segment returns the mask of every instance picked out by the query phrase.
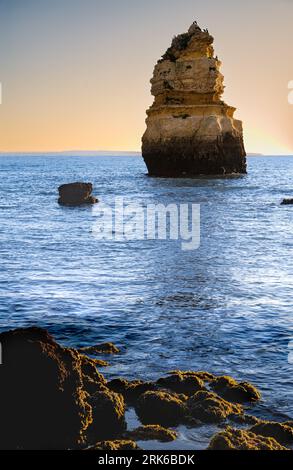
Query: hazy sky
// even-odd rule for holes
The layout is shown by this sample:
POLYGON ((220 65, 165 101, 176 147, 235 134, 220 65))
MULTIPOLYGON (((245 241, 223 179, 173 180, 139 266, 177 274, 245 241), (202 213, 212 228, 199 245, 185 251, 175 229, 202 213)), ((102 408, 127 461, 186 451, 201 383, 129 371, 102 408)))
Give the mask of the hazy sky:
POLYGON ((224 97, 227 103, 237 107, 236 117, 243 120, 246 146, 247 151, 271 154, 293 153, 293 106, 288 103, 288 82, 293 80, 293 0, 201 0, 0 0, 0 81, 2 85, 2 103, 0 107, 0 151, 110 150, 139 150, 141 137, 145 128, 145 111, 152 101, 149 82, 156 62, 169 45, 173 35, 186 31, 194 19, 214 36, 216 53, 223 62, 226 89, 224 97))

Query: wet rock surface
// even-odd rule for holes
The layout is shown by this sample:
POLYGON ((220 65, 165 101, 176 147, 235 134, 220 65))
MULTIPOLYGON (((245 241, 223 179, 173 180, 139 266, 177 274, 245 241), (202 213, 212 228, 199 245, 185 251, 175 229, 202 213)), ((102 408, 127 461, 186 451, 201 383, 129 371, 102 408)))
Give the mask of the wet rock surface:
POLYGON ((97 198, 91 195, 93 187, 92 183, 73 182, 75 183, 70 183, 61 185, 58 189, 59 193, 59 197, 58 202, 61 205, 73 206, 77 206, 85 204, 94 204, 98 202, 97 198))
POLYGON ((228 427, 227 429, 216 434, 212 439, 209 445, 208 450, 288 450, 279 443, 272 437, 267 437, 259 436, 250 431, 235 429, 228 427))
POLYGON ((85 450, 100 450, 113 451, 134 450, 138 450, 139 448, 137 444, 133 441, 129 440, 113 440, 109 441, 101 441, 97 442, 94 446, 92 446, 85 450))
POLYGON ((161 378, 156 382, 159 387, 163 387, 180 394, 181 393, 188 395, 192 395, 198 391, 205 389, 203 380, 196 375, 192 375, 182 374, 178 372, 163 378, 161 378))
POLYGON ((241 405, 231 403, 218 396, 214 393, 206 391, 200 391, 188 399, 187 403, 187 407, 189 412, 191 416, 203 422, 210 423, 217 423, 223 421, 231 415, 240 415, 243 413, 243 409, 241 405))
POLYGON ((174 440, 178 437, 176 431, 169 429, 159 425, 144 425, 146 426, 141 426, 131 431, 128 431, 126 435, 129 439, 140 440, 142 441, 147 440, 157 440, 161 442, 169 442, 174 440))
MULTIPOLYGON (((281 450, 293 444, 293 422, 289 420, 281 423, 265 421, 246 413, 246 406, 252 406, 261 397, 256 388, 247 382, 238 382, 228 376, 217 377, 207 371, 173 371, 155 381, 129 380, 117 377, 109 381, 96 368, 104 362, 91 358, 75 349, 60 346, 47 331, 39 328, 25 328, 0 334, 3 356, 3 363, 0 368, 0 416, 3 430, 0 445, 0 449, 80 449, 125 450, 138 448, 135 442, 147 440, 170 442, 177 438, 177 430, 168 428, 183 425, 196 429, 201 426, 218 426, 223 428, 233 421, 233 426, 222 430, 212 438, 209 449, 281 450), (142 425, 131 431, 127 430, 126 409, 134 409, 142 425)), ((108 345, 100 350, 119 352, 111 343, 103 343, 108 345)))
POLYGON ((252 432, 258 435, 275 438, 278 442, 284 444, 284 445, 293 443, 293 425, 289 423, 267 422, 263 421, 254 425, 250 430, 252 432))
POLYGON ((221 97, 224 91, 223 76, 220 71, 221 61, 214 55, 213 38, 206 30, 202 30, 195 21, 186 33, 176 36, 173 40, 171 46, 156 64, 151 82, 152 86, 151 91, 154 98, 154 102, 147 112, 147 128, 142 139, 142 154, 150 175, 164 177, 189 177, 201 175, 224 175, 246 173, 246 155, 243 142, 242 122, 233 118, 235 108, 229 106, 222 101, 221 97))
POLYGON ((210 384, 211 388, 224 398, 231 401, 240 403, 245 402, 254 402, 260 400, 261 396, 260 392, 251 384, 246 382, 242 382, 238 383, 236 380, 229 376, 223 376, 213 379, 210 384))
POLYGON ((112 343, 110 342, 100 344, 86 347, 79 348, 78 351, 82 353, 91 355, 108 354, 117 354, 120 352, 119 348, 112 343))
POLYGON ((174 394, 162 391, 147 391, 138 398, 135 408, 137 414, 143 424, 158 424, 170 426, 178 424, 183 421, 186 411, 185 403, 182 399, 174 394))

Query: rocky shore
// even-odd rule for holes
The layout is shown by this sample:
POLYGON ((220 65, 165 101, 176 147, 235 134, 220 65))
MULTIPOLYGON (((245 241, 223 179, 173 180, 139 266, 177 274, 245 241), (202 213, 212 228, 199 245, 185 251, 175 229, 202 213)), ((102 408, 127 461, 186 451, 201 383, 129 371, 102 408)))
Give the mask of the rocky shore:
POLYGON ((293 421, 269 422, 248 414, 247 410, 262 398, 256 386, 246 382, 239 382, 228 376, 219 376, 203 371, 173 371, 155 381, 132 380, 117 378, 109 381, 98 371, 99 367, 107 365, 105 361, 86 355, 118 354, 119 350, 111 342, 77 350, 60 346, 46 330, 34 327, 14 330, 0 334, 0 342, 2 346, 2 364, 0 368, 0 408, 2 431, 0 449, 54 449, 119 450, 138 449, 137 441, 149 440, 167 442, 177 439, 177 426, 182 424, 196 429, 203 425, 217 425, 220 431, 212 437, 208 449, 264 450, 287 450, 293 446, 293 421), (141 423, 137 429, 128 430, 125 412, 130 408, 134 409, 141 423))
POLYGON ((156 64, 151 82, 151 92, 154 97, 154 102, 147 112, 147 128, 142 139, 142 154, 150 175, 164 177, 189 177, 201 175, 225 175, 246 173, 246 155, 243 142, 242 122, 233 118, 235 108, 226 104, 221 98, 224 91, 223 76, 220 71, 221 61, 214 55, 213 38, 207 30, 202 30, 195 21, 187 32, 174 37, 171 45, 163 56, 156 64))

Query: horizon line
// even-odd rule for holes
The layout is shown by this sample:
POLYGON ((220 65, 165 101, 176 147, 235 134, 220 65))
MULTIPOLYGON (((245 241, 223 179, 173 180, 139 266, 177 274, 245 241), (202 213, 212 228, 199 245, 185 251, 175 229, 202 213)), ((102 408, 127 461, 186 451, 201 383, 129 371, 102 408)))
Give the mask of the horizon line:
MULTIPOLYGON (((133 155, 142 156, 141 150, 59 150, 55 151, 50 150, 46 151, 0 151, 0 157, 5 155, 9 156, 32 155, 57 155, 80 156, 90 154, 93 156, 107 156, 122 155, 126 156, 129 155, 133 155)), ((285 153, 265 154, 257 152, 247 152, 246 156, 254 156, 277 157, 288 156, 293 157, 293 154, 289 153, 285 153)))

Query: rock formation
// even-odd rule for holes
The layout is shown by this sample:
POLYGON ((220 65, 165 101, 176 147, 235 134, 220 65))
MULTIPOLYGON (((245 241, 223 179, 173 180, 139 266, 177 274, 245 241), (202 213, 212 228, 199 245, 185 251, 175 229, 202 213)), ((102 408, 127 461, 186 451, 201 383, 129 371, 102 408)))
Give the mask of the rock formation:
MULTIPOLYGON (((266 421, 246 414, 243 405, 235 402, 242 401, 253 403, 260 399, 260 394, 254 386, 245 382, 239 382, 228 376, 216 376, 206 371, 173 371, 155 381, 147 382, 141 379, 129 380, 114 377, 110 382, 96 369, 101 361, 87 357, 84 347, 82 355, 78 350, 60 346, 48 332, 40 328, 32 327, 0 333, 0 342, 2 349, 2 364, 0 368, 0 411, 2 432, 0 442, 0 450, 27 449, 31 450, 76 449, 101 450, 130 450, 138 448, 136 442, 146 440, 167 442, 176 439, 177 432, 161 426, 178 426, 183 424, 196 429, 202 423, 212 426, 217 425, 223 429, 212 438, 209 449, 260 449, 283 450, 293 445, 293 422, 289 420, 282 423, 266 421), (133 430, 127 430, 126 406, 134 408, 142 425, 133 430), (233 427, 227 427, 232 421, 233 427)), ((94 346, 108 353, 117 349, 111 342, 94 346)))
POLYGON ((98 202, 97 198, 91 195, 93 187, 92 183, 74 182, 76 183, 63 184, 58 188, 59 196, 58 203, 62 205, 75 206, 86 204, 94 204, 98 202))
POLYGON ((202 31, 195 21, 186 33, 176 36, 173 40, 171 46, 157 63, 151 82, 152 86, 151 91, 155 98, 153 104, 147 112, 147 128, 142 139, 142 153, 150 176, 173 177, 184 177, 200 175, 222 175, 246 173, 246 157, 243 141, 242 122, 233 118, 235 108, 227 105, 221 99, 224 90, 223 81, 223 76, 220 72, 221 62, 214 55, 213 38, 206 29, 202 31))

